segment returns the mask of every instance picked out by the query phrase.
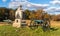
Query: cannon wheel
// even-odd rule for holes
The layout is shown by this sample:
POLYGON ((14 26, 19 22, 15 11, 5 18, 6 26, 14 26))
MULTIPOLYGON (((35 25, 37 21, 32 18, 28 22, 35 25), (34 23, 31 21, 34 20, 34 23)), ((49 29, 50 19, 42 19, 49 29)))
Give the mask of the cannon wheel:
POLYGON ((42 24, 44 25, 42 26, 44 31, 50 31, 50 21, 46 21, 42 24))
POLYGON ((32 29, 36 29, 38 27, 37 22, 33 21, 32 21, 30 25, 31 30, 32 29))

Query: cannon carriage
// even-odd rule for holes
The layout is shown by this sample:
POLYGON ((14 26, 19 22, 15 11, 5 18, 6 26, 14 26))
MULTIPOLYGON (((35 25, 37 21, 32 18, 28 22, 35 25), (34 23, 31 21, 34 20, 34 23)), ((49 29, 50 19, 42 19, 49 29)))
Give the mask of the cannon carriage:
POLYGON ((41 26, 43 29, 44 30, 48 29, 49 31, 50 29, 50 20, 45 19, 43 20, 32 20, 30 24, 31 29, 33 27, 37 27, 41 26))

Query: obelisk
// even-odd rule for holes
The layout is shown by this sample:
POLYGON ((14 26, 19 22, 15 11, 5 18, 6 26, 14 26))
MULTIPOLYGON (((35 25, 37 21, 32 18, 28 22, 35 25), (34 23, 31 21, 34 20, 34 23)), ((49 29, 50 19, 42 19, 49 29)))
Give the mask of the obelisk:
POLYGON ((22 17, 22 5, 20 5, 20 8, 19 6, 15 13, 15 21, 13 23, 13 27, 17 27, 17 28, 21 27, 22 17))

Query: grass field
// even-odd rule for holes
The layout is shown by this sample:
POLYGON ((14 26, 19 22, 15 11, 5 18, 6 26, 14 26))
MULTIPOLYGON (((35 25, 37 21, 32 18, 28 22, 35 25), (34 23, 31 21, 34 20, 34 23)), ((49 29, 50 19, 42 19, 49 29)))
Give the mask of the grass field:
POLYGON ((57 22, 53 21, 55 22, 51 21, 51 26, 52 26, 50 30, 50 33, 49 31, 45 32, 43 31, 42 27, 38 27, 37 29, 32 30, 32 29, 28 27, 22 28, 15 28, 10 25, 6 25, 0 26, 0 36, 60 36, 60 22, 57 22))
POLYGON ((15 28, 10 25, 6 26, 0 26, 0 36, 60 36, 60 28, 55 28, 55 27, 50 30, 50 32, 46 31, 48 32, 44 32, 41 27, 37 27, 39 28, 33 30, 27 27, 23 28, 15 28))

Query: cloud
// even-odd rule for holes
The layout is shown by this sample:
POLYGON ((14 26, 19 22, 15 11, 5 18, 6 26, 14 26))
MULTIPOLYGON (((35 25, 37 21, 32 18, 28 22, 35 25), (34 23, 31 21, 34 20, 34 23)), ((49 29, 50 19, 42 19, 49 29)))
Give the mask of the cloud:
POLYGON ((6 2, 8 0, 3 0, 1 1, 6 2))
POLYGON ((56 14, 60 14, 60 7, 50 7, 46 9, 43 9, 49 14, 53 14, 51 15, 55 14, 58 15, 56 14))
POLYGON ((8 8, 16 8, 21 5, 25 5, 27 0, 11 0, 11 1, 8 6, 10 7, 8 8))
POLYGON ((54 0, 49 2, 52 4, 55 5, 58 5, 56 4, 60 5, 60 0, 54 0))
POLYGON ((28 0, 10 0, 13 1, 15 1, 18 2, 16 1, 25 2, 28 0))
POLYGON ((45 10, 45 11, 52 12, 60 12, 60 7, 50 7, 46 9, 45 10))
POLYGON ((38 8, 46 8, 50 5, 48 4, 38 4, 29 2, 26 0, 14 0, 16 1, 12 0, 10 1, 13 1, 9 3, 9 8, 13 8, 16 7, 16 9, 19 5, 20 7, 20 3, 21 4, 27 7, 28 8, 33 8, 31 7, 38 8))
POLYGON ((32 8, 32 9, 36 8, 35 9, 37 8, 38 9, 42 8, 46 11, 50 13, 51 12, 55 13, 56 12, 60 12, 60 6, 58 7, 53 5, 60 5, 60 0, 53 0, 49 2, 51 3, 47 4, 40 4, 32 3, 27 0, 11 0, 11 2, 9 4, 9 8, 14 8, 12 9, 18 8, 18 6, 22 5, 21 4, 25 7, 22 9, 27 9, 25 8, 29 9, 32 8))
POLYGON ((10 3, 9 4, 9 8, 18 8, 16 7, 20 6, 20 2, 12 2, 10 3))
POLYGON ((19 0, 10 0, 13 1, 21 1, 19 0))
POLYGON ((50 5, 48 4, 39 4, 31 3, 31 6, 38 8, 43 8, 43 9, 48 7, 50 5))

